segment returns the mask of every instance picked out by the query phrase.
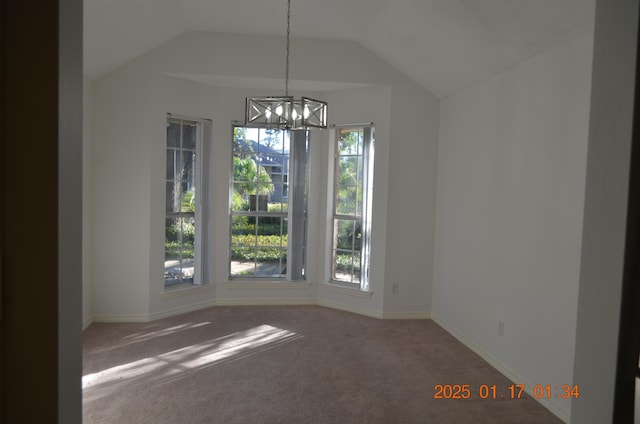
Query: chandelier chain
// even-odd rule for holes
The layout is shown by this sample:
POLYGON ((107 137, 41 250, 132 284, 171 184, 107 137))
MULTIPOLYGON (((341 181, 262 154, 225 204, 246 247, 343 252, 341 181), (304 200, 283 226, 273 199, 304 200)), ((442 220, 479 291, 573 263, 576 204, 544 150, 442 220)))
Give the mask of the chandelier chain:
POLYGON ((245 104, 245 121, 246 125, 292 130, 306 130, 310 128, 327 129, 327 102, 303 96, 297 100, 290 96, 289 91, 291 13, 291 0, 287 0, 286 60, 285 65, 285 96, 247 97, 245 104))
POLYGON ((290 45, 290 18, 291 4, 291 0, 288 0, 287 21, 286 47, 286 58, 285 81, 285 95, 289 97, 289 67, 290 45))

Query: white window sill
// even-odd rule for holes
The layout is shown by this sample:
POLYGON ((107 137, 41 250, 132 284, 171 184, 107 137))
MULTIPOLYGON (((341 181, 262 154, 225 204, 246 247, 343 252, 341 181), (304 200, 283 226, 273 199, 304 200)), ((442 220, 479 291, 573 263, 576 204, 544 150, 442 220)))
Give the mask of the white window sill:
POLYGON ((343 283, 332 280, 323 284, 328 290, 339 294, 351 296, 363 298, 371 298, 373 291, 361 291, 358 287, 348 286, 343 283))

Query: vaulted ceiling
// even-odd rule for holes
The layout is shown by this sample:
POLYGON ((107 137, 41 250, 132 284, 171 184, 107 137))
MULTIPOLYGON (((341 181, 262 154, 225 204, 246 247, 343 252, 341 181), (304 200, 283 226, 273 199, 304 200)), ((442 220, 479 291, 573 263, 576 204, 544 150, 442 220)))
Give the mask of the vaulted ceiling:
MULTIPOLYGON (((437 96, 445 96, 558 44, 594 30, 595 0, 292 0, 291 23, 292 37, 346 40, 358 42, 437 96)), ((90 78, 95 78, 178 36, 193 30, 261 35, 286 35, 286 0, 84 0, 84 71, 90 78)))

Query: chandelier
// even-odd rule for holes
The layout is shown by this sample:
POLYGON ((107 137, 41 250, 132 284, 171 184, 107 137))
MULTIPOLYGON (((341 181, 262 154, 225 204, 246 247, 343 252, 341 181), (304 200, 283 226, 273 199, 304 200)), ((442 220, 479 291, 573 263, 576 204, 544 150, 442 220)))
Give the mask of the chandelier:
POLYGON ((246 97, 245 122, 246 126, 262 126, 274 128, 293 130, 315 128, 327 128, 327 102, 306 97, 296 99, 289 95, 289 67, 290 45, 290 22, 291 0, 288 0, 287 19, 286 50, 285 83, 285 96, 246 97))

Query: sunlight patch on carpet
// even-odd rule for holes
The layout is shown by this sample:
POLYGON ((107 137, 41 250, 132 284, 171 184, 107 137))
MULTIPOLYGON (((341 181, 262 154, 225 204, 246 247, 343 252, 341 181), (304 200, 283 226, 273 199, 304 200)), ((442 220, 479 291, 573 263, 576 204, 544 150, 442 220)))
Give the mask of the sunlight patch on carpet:
POLYGON ((183 324, 155 331, 143 333, 142 334, 138 333, 123 337, 124 340, 143 341, 149 340, 158 337, 169 335, 181 331, 192 329, 211 324, 210 322, 203 322, 199 323, 193 323, 183 324))
POLYGON ((129 384, 136 380, 147 383, 152 380, 174 376, 189 371, 212 365, 221 362, 245 357, 276 346, 282 343, 303 337, 293 332, 268 325, 261 325, 244 331, 238 332, 203 343, 196 344, 158 355, 111 367, 101 371, 85 375, 82 380, 82 384, 85 397, 94 398, 108 394, 122 385, 129 384))

